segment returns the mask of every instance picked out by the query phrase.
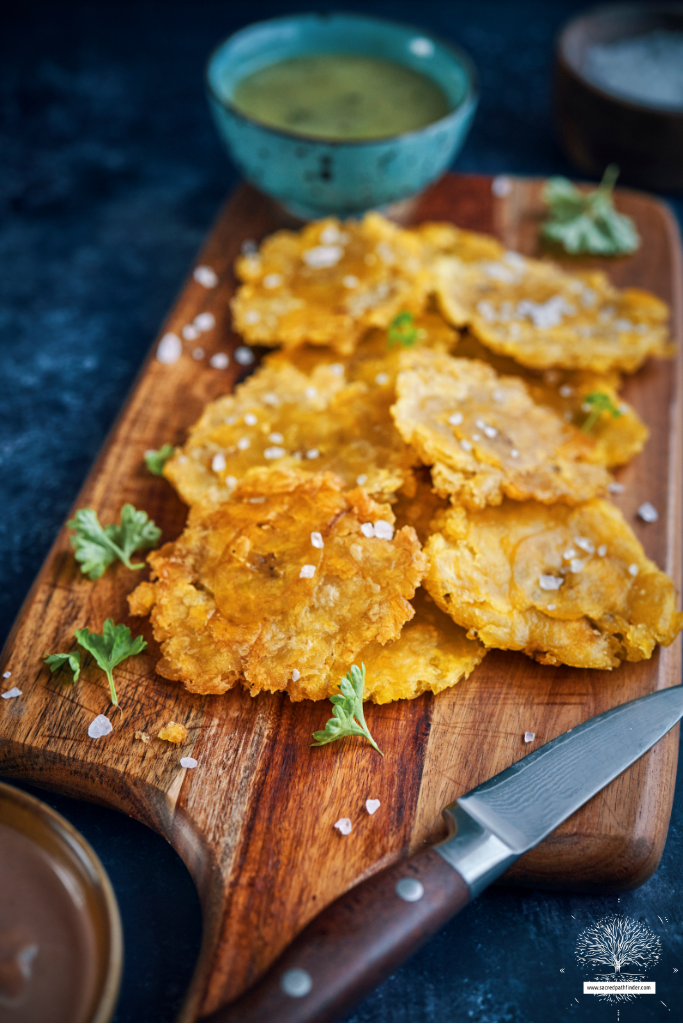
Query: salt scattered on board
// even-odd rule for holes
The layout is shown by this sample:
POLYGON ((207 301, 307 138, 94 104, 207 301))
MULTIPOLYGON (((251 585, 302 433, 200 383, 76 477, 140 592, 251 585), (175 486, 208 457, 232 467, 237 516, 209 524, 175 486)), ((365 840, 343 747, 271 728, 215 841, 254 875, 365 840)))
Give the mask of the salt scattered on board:
POLYGON ((366 809, 369 815, 373 815, 380 807, 380 800, 376 799, 367 799, 365 803, 366 809))
POLYGON ((530 731, 526 731, 524 735, 524 742, 527 743, 532 742, 535 738, 535 733, 530 731))
POLYGON ((4 692, 0 695, 4 699, 8 699, 20 696, 22 695, 22 691, 16 686, 9 690, 4 692))
POLYGON ((191 757, 184 757, 180 759, 180 763, 183 768, 193 769, 197 767, 198 763, 197 760, 191 757))
POLYGON ((351 833, 352 829, 352 824, 350 818, 342 818, 335 822, 333 827, 337 829, 343 835, 347 835, 351 833))
POLYGON ((176 334, 169 332, 162 337, 159 343, 157 350, 157 359, 164 364, 171 365, 178 361, 182 353, 182 343, 176 334))
POLYGON ((107 735, 112 732, 112 725, 108 718, 104 715, 100 714, 91 722, 88 728, 88 736, 93 739, 96 739, 107 735))
POLYGON ((657 521, 659 517, 658 513, 654 506, 649 502, 644 502, 638 509, 638 516, 644 521, 648 523, 652 523, 657 521))
POLYGON ((205 265, 201 265, 196 267, 193 273, 193 279, 207 289, 215 287, 218 282, 218 277, 214 270, 210 267, 205 265))
POLYGON ((211 357, 209 361, 210 365, 214 368, 221 369, 225 369, 229 364, 229 357, 226 353, 218 352, 211 357))

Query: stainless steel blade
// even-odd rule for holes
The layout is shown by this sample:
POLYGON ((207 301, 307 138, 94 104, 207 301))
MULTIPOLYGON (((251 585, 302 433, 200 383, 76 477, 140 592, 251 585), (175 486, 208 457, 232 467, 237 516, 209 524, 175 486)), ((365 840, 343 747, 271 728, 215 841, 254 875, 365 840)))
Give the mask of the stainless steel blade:
POLYGON ((532 848, 575 811, 641 756, 672 728, 683 715, 683 686, 679 685, 626 703, 595 717, 559 736, 460 798, 443 811, 455 834, 435 848, 464 876, 475 896, 523 853, 532 848))

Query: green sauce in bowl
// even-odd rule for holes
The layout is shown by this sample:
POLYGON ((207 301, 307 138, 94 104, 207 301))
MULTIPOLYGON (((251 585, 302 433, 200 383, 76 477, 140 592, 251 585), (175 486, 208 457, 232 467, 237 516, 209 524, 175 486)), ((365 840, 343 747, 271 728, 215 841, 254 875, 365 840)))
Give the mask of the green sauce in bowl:
POLYGON ((447 115, 450 109, 448 98, 438 84, 425 74, 389 60, 355 54, 329 53, 298 57, 271 64, 244 77, 235 86, 232 103, 238 110, 266 125, 313 138, 344 140, 384 138, 419 129, 447 115))

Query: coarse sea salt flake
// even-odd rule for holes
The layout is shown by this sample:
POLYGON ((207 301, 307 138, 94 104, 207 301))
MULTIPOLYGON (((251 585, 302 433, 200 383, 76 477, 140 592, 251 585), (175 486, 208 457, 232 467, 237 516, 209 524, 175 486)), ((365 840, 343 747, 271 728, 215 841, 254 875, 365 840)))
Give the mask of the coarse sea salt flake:
POLYGON ((215 317, 213 313, 209 312, 202 312, 196 316, 193 323, 196 329, 202 332, 205 332, 214 328, 215 326, 215 317))
POLYGON ((181 332, 184 339, 188 341, 195 341, 201 332, 192 324, 188 324, 183 327, 181 332))
POLYGON ((356 483, 358 486, 362 486, 366 483, 368 478, 366 474, 360 474, 356 479, 356 483))
POLYGON ((464 451, 469 452, 472 450, 472 445, 470 441, 466 439, 460 439, 460 446, 464 451))
POLYGON ((555 610, 556 608, 556 604, 552 603, 546 606, 546 609, 549 611, 555 610))
POLYGON ((244 437, 237 440, 237 448, 240 450, 247 450, 250 446, 251 442, 249 438, 244 437))
POLYGON ((386 385, 389 381, 389 375, 384 372, 379 372, 375 378, 375 382, 379 385, 386 385))
POLYGON ((483 429, 485 434, 487 438, 492 439, 496 437, 498 432, 496 428, 487 424, 483 429))
POLYGON ((374 523, 374 531, 375 537, 382 539, 391 540, 393 539, 394 531, 393 525, 384 520, 380 519, 374 523))
POLYGON ((510 452, 510 456, 513 458, 518 458, 519 456, 519 452, 517 449, 513 448, 510 452))
POLYGON ((449 417, 448 422, 450 425, 457 426, 463 423, 463 416, 460 412, 456 412, 449 417))
POLYGON ((623 484, 617 482, 613 482, 608 485, 608 491, 613 494, 620 494, 624 492, 625 488, 623 484))
POLYGON ((302 255, 304 262, 310 267, 314 269, 325 269, 336 265, 343 255, 344 250, 339 245, 320 245, 305 251, 302 255))
POLYGON ((315 566, 311 564, 306 564, 302 566, 300 571, 299 578, 303 578, 307 579, 313 577, 315 573, 315 566))
POLYGON ((105 715, 99 714, 90 724, 87 731, 90 738, 96 739, 107 735, 113 731, 112 725, 108 718, 105 715))
POLYGON ((607 551, 607 546, 603 544, 604 545, 600 545, 597 549, 597 552, 598 556, 603 557, 606 555, 607 551))
POLYGON ((10 678, 11 676, 11 671, 8 670, 3 673, 3 678, 6 679, 10 678))
POLYGON ((1 695, 3 699, 8 699, 17 697, 22 695, 22 691, 16 686, 2 693, 1 695))
POLYGON ((317 448, 311 448, 306 453, 306 458, 311 460, 318 458, 320 453, 317 448))
POLYGON ((512 187, 512 181, 508 176, 502 175, 498 175, 492 180, 491 189, 493 195, 498 198, 503 198, 510 194, 512 187))
POLYGON ((324 546, 324 542, 322 536, 320 532, 315 531, 310 534, 312 546, 321 550, 324 546))
POLYGON ((582 537, 575 537, 574 540, 575 545, 585 552, 591 555, 595 552, 595 547, 593 543, 588 538, 582 537))
POLYGON ((237 487, 238 479, 234 476, 230 475, 225 478, 225 485, 231 488, 237 487))
POLYGON ((650 502, 644 502, 638 509, 638 516, 643 520, 648 523, 656 522, 659 517, 658 512, 650 502))
POLYGON ((341 818, 334 824, 334 828, 338 829, 339 832, 343 835, 347 835, 351 833, 352 829, 352 824, 349 818, 341 818))
POLYGON ((354 275, 346 275, 342 280, 343 285, 347 288, 352 289, 357 287, 359 283, 359 279, 354 275))
POLYGON ((572 386, 567 384, 563 384, 559 389, 560 397, 569 398, 573 394, 574 390, 572 386))
POLYGON ((211 357, 209 361, 211 367, 219 369, 225 369, 229 364, 229 357, 226 353, 218 352, 211 357))
POLYGON ((363 535, 367 538, 372 538, 375 536, 375 532, 373 524, 369 522, 361 524, 360 528, 363 535))
POLYGON ((250 309, 245 314, 245 322, 249 324, 255 324, 259 322, 261 318, 261 314, 258 310, 250 309))
POLYGON ((639 571, 638 565, 635 563, 629 564, 628 570, 629 574, 633 576, 637 576, 639 571))
POLYGON ((272 289, 279 287, 283 283, 283 279, 281 275, 276 273, 271 273, 264 277, 262 282, 265 288, 272 289))
POLYGON ((171 365, 178 361, 182 353, 182 343, 176 334, 169 332, 162 337, 159 343, 157 350, 157 359, 164 364, 171 365))
POLYGON ((310 400, 314 400, 318 395, 318 389, 314 386, 310 386, 305 389, 305 397, 310 400))
POLYGON ((292 671, 292 675, 291 677, 294 682, 298 681, 300 677, 300 673, 298 669, 293 669, 292 671))
POLYGON ((380 800, 376 799, 367 799, 365 803, 366 809, 369 815, 373 815, 380 807, 380 800))
POLYGON ((197 760, 193 758, 188 756, 180 759, 180 763, 182 767, 188 769, 192 769, 197 768, 198 764, 197 760))
POLYGON ((244 423, 249 426, 253 426, 257 424, 258 420, 256 415, 252 413, 247 413, 244 417, 244 423))
POLYGON ((272 432, 268 438, 272 443, 276 444, 280 444, 283 442, 284 438, 282 434, 278 432, 272 432))
POLYGON ((225 457, 223 453, 219 452, 213 456, 211 465, 214 472, 218 473, 223 471, 226 467, 226 462, 225 457))
POLYGON ((557 577, 550 574, 541 574, 539 577, 539 587, 545 591, 551 591, 558 590, 562 585, 564 581, 563 581, 562 577, 557 577))
POLYGON ((344 365, 341 363, 333 363, 335 364, 330 364, 329 369, 330 372, 341 377, 344 373, 344 365))
POLYGON ((218 283, 218 277, 216 273, 211 267, 204 265, 200 265, 195 268, 193 274, 193 279, 204 287, 208 289, 215 287, 218 283))
POLYGON ((535 738, 535 733, 530 731, 526 731, 524 735, 524 742, 527 743, 532 742, 535 738))
POLYGON ((255 358, 252 350, 245 346, 239 346, 235 351, 235 359, 237 363, 244 366, 252 364, 255 358))
POLYGON ((279 446, 270 446, 264 450, 264 457, 267 459, 275 459, 283 457, 286 454, 285 449, 279 446))

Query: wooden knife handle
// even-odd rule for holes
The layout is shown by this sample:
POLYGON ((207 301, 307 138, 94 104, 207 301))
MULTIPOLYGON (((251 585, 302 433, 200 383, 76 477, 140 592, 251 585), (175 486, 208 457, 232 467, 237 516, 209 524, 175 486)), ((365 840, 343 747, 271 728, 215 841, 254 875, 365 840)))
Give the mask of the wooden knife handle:
POLYGON ((353 887, 324 910, 306 927, 258 983, 240 998, 203 1020, 209 1022, 324 1022, 336 1019, 382 981, 470 900, 469 888, 462 878, 438 853, 429 849, 406 861, 399 862, 353 887))

